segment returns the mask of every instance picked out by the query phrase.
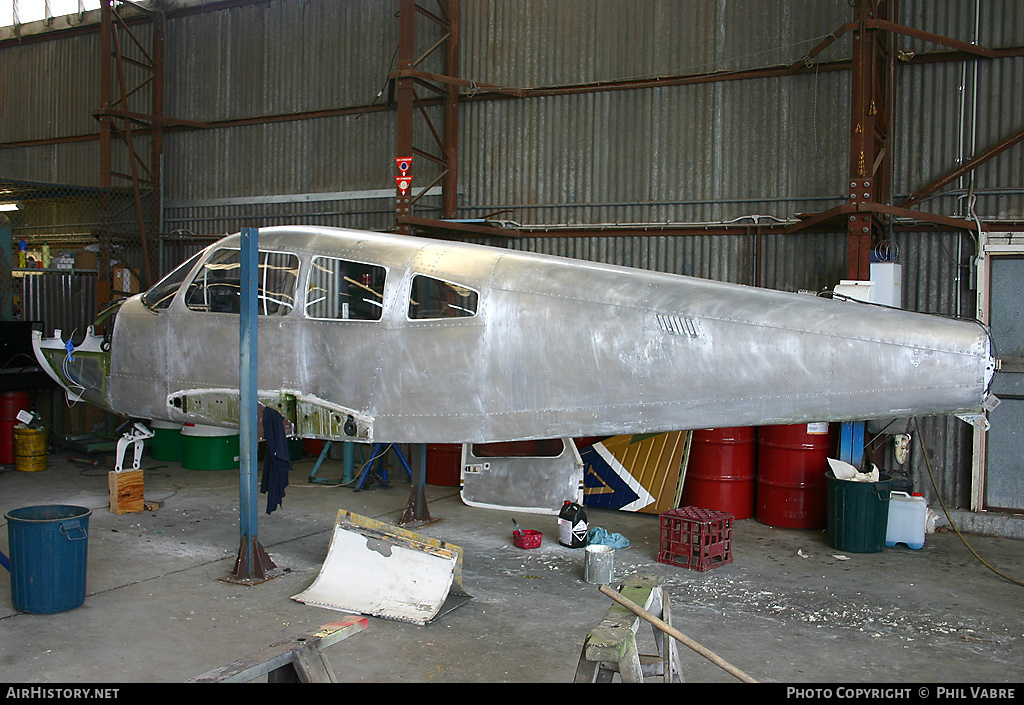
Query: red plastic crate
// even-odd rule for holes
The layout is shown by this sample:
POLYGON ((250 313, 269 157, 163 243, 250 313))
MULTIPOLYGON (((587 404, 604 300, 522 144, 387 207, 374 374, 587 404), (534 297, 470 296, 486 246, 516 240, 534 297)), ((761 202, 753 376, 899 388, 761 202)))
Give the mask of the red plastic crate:
POLYGON ((688 506, 660 513, 661 529, 660 549, 657 561, 700 571, 704 571, 733 562, 733 550, 731 532, 734 515, 723 511, 688 506))

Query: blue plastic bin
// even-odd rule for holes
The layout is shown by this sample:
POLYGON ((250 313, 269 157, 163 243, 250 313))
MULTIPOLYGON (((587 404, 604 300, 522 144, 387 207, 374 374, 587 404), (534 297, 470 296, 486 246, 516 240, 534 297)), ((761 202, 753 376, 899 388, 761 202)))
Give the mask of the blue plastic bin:
POLYGON ((67 505, 45 505, 11 510, 4 515, 8 523, 9 551, 12 602, 15 608, 23 612, 36 613, 55 613, 77 608, 84 602, 87 565, 88 525, 91 509, 67 505))

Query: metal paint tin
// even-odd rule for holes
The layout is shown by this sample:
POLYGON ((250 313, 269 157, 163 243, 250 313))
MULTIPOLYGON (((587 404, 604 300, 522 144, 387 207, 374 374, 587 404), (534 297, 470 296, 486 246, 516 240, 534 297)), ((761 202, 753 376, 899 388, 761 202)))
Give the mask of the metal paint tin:
POLYGON ((586 546, 585 552, 584 573, 584 580, 589 583, 598 584, 608 584, 612 582, 614 570, 614 548, 607 545, 595 544, 586 546))

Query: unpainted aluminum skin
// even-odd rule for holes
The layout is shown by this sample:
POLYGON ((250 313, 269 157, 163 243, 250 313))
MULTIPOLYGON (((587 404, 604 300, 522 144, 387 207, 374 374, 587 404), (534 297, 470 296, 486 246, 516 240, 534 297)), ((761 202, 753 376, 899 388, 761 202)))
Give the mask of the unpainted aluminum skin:
MULTIPOLYGON (((871 305, 477 245, 339 228, 282 226, 259 229, 259 251, 293 254, 299 259, 295 303, 285 316, 258 316, 258 382, 260 403, 278 407, 298 436, 362 442, 473 443, 726 427, 875 419, 916 415, 977 413, 984 407, 995 366, 989 331, 977 323, 871 305), (316 256, 376 266, 386 269, 378 321, 310 317, 303 301, 316 290, 311 274, 316 256), (473 308, 453 316, 410 318, 414 276, 424 276, 475 294, 473 308)), ((240 248, 236 233, 207 248, 167 307, 153 311, 138 294, 125 301, 117 312, 109 347, 92 334, 68 359, 61 337, 35 340, 40 363, 73 395, 134 418, 238 427, 239 315, 187 308, 184 293, 207 259, 223 248, 240 248)))

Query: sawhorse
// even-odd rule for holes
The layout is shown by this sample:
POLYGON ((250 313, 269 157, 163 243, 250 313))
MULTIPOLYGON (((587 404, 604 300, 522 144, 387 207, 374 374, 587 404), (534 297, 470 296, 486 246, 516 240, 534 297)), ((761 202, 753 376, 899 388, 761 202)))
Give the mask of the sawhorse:
MULTIPOLYGON (((574 682, 610 682, 617 671, 623 683, 643 683, 645 676, 662 676, 664 682, 684 683, 680 667, 677 642, 654 626, 654 636, 658 655, 640 655, 635 638, 641 618, 621 605, 614 604, 599 625, 590 631, 585 639, 574 682)), ((621 594, 671 626, 671 612, 668 594, 653 577, 633 576, 625 581, 620 589, 621 594)))
POLYGON ((350 616, 323 626, 316 631, 298 636, 286 642, 268 647, 261 652, 207 672, 188 681, 194 683, 231 682, 235 683, 250 682, 261 676, 268 676, 268 683, 296 682, 319 683, 338 682, 334 672, 321 650, 368 628, 368 619, 363 616, 350 616))

